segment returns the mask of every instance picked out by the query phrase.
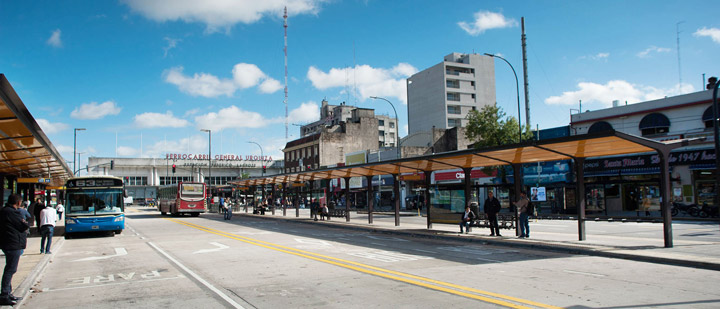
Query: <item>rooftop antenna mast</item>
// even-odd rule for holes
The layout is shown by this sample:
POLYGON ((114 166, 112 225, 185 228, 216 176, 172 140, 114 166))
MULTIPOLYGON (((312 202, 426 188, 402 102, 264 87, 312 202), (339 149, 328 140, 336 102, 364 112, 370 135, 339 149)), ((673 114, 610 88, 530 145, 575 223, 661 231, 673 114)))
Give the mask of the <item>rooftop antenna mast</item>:
POLYGON ((288 28, 287 19, 288 15, 287 14, 287 7, 284 8, 284 13, 283 17, 284 21, 284 50, 285 72, 285 76, 284 74, 285 82, 284 94, 285 96, 284 100, 285 114, 285 141, 288 142, 288 72, 287 49, 287 26, 288 28))
POLYGON ((681 63, 680 46, 680 41, 679 36, 680 32, 679 27, 681 23, 684 23, 684 21, 681 21, 676 23, 676 33, 677 47, 678 67, 678 75, 679 79, 678 90, 678 95, 682 88, 681 63))

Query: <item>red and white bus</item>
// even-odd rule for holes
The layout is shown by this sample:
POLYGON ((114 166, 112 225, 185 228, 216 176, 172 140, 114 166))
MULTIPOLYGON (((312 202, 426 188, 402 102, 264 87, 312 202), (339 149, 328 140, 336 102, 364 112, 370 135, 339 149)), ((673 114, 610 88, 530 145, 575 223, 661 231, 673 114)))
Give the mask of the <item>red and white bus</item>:
POLYGON ((206 211, 207 207, 206 193, 205 184, 197 182, 180 182, 180 183, 162 186, 158 189, 158 210, 164 215, 169 213, 175 216, 187 213, 195 217, 206 211))

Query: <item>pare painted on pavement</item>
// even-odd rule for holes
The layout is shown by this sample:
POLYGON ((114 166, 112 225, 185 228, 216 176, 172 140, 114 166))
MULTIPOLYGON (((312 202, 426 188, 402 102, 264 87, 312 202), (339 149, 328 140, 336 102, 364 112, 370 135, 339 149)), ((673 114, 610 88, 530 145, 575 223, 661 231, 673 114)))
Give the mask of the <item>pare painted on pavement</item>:
POLYGON ((67 287, 59 288, 43 288, 42 292, 69 290, 89 288, 104 286, 130 284, 137 284, 139 283, 186 278, 181 274, 174 276, 163 275, 162 273, 167 271, 166 269, 149 271, 108 274, 92 276, 76 277, 66 279, 67 287))

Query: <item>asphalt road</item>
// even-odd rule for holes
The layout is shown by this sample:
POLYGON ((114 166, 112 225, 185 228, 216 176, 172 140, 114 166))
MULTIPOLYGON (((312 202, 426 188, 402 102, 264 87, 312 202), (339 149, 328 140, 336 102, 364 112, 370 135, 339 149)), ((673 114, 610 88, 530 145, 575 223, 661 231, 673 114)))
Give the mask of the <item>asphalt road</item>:
POLYGON ((145 208, 130 208, 127 215, 127 227, 123 234, 115 236, 95 235, 67 240, 54 251, 54 257, 23 306, 30 308, 163 308, 214 308, 233 307, 256 308, 430 308, 467 307, 594 308, 600 307, 627 308, 656 306, 666 308, 717 308, 720 304, 720 292, 716 287, 720 279, 720 272, 605 258, 484 245, 397 237, 304 224, 289 223, 235 216, 232 221, 224 221, 218 214, 204 214, 197 218, 161 216, 157 211, 145 208))

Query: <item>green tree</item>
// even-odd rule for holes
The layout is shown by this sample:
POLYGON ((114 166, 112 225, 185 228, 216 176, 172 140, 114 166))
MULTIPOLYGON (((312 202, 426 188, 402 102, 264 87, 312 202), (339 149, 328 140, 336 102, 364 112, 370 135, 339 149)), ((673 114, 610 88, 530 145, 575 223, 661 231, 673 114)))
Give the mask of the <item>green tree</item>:
MULTIPOLYGON (((488 105, 483 107, 480 111, 474 110, 469 112, 467 116, 468 122, 465 133, 467 138, 471 141, 475 142, 476 148, 482 148, 510 144, 518 142, 518 122, 516 118, 510 116, 506 117, 506 113, 501 108, 494 105, 488 105)), ((526 125, 522 137, 523 141, 531 139, 534 137, 526 125)))

